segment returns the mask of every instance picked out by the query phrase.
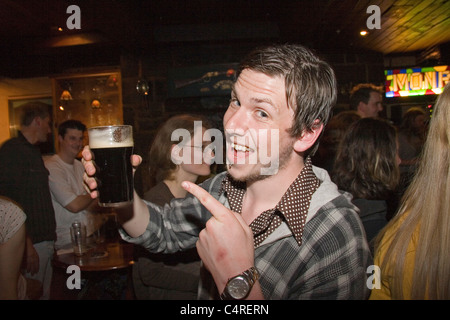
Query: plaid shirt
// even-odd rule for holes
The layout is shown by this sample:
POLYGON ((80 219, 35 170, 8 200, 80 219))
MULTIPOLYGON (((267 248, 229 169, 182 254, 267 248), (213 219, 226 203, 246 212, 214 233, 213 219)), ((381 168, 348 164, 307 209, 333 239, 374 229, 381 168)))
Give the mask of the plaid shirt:
MULTIPOLYGON (((349 194, 339 192, 324 170, 314 167, 314 171, 322 183, 312 197, 302 237, 302 244, 299 245, 285 221, 255 249, 255 265, 261 274, 260 283, 265 299, 366 299, 369 293, 366 283, 367 278, 366 269, 371 263, 371 257, 361 222, 349 194)), ((143 246, 152 252, 174 252, 195 246, 199 233, 204 227, 211 215, 194 196, 189 195, 186 199, 173 199, 170 204, 163 207, 147 202, 151 217, 145 233, 136 238, 131 238, 121 229, 122 237, 127 241, 143 246)), ((202 183, 202 187, 227 207, 230 207, 226 195, 221 192, 221 185, 226 173, 222 173, 202 183)), ((202 267, 199 291, 199 299, 217 299, 219 295, 212 278, 206 270, 202 267)))

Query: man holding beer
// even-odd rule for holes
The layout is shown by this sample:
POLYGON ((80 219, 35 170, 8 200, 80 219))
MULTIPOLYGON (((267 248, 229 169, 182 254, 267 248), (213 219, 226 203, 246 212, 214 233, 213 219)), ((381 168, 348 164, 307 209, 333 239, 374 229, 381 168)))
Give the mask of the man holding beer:
MULTIPOLYGON (((279 45, 255 50, 242 62, 232 93, 230 104, 224 118, 226 142, 227 171, 219 174, 198 186, 189 182, 183 182, 183 187, 192 194, 186 198, 173 200, 170 206, 160 207, 143 201, 134 193, 132 212, 123 223, 122 237, 126 240, 143 246, 153 252, 174 252, 196 246, 203 263, 198 298, 203 299, 336 299, 366 299, 368 295, 366 284, 366 269, 370 262, 370 254, 361 223, 349 194, 339 192, 325 170, 312 166, 310 156, 316 149, 319 137, 336 101, 336 79, 330 66, 316 57, 310 50, 298 45, 279 45), (255 153, 262 152, 270 150, 268 163, 249 161, 255 153), (264 144, 259 141, 264 131, 276 132, 275 136, 268 134, 264 144), (270 174, 261 174, 269 167, 278 168, 270 174)), ((98 186, 92 176, 95 172, 90 149, 83 150, 86 173, 85 181, 92 191, 98 186)), ((130 160, 135 167, 141 163, 142 158, 134 154, 130 160)), ((90 194, 96 198, 97 190, 90 194)))

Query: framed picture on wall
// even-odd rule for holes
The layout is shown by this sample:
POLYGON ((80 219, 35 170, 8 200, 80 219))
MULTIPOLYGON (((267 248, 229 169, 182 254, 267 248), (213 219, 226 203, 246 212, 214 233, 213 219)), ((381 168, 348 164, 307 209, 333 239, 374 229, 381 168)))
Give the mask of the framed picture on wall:
MULTIPOLYGON (((53 119, 52 97, 48 96, 22 96, 8 99, 9 108, 9 112, 10 132, 11 137, 17 137, 20 129, 20 121, 21 107, 27 103, 32 102, 38 101, 43 103, 48 104, 49 108, 50 118, 53 119)), ((39 146, 42 154, 50 154, 55 153, 54 138, 54 134, 50 132, 46 143, 41 143, 39 146)))

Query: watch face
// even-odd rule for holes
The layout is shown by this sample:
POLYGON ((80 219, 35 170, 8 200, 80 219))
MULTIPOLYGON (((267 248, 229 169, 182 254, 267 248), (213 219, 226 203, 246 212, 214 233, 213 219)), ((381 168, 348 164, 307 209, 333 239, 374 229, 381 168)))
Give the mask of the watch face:
POLYGON ((233 299, 242 299, 246 297, 249 291, 250 287, 249 283, 248 282, 244 277, 240 275, 230 280, 227 286, 227 288, 228 292, 233 299))

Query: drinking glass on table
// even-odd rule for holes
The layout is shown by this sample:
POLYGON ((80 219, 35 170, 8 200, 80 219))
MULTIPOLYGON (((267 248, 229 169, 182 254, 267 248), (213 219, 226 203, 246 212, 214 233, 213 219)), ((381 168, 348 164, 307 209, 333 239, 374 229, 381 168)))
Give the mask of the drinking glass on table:
POLYGON ((74 253, 77 256, 81 256, 85 253, 87 252, 86 233, 86 226, 80 222, 78 221, 74 221, 76 222, 73 222, 70 229, 72 245, 74 253))
POLYGON ((97 245, 101 244, 105 242, 105 234, 104 229, 100 226, 99 228, 94 231, 93 232, 93 238, 95 242, 97 245))

